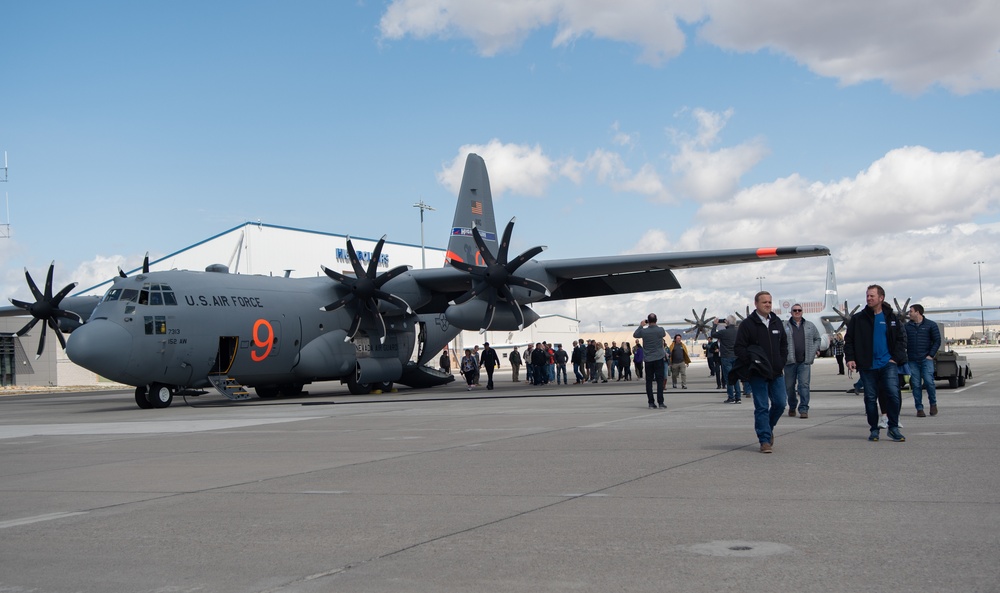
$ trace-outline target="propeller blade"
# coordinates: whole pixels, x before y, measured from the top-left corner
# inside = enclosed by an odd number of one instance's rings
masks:
[[[38,288],[27,269],[25,267],[25,276],[30,289],[36,301],[44,299],[44,296]]]
[[[54,319],[50,318],[47,323],[52,329],[59,341],[62,348],[65,350],[66,346],[66,342],[64,337],[59,329],[58,324]]]
[[[516,276],[512,276],[507,279],[508,285],[514,285],[544,293],[547,297],[552,295],[545,285],[539,282],[534,280]]]
[[[24,335],[30,331],[37,323],[39,320],[39,318],[34,318],[29,322],[14,334],[19,337]]]
[[[497,264],[497,261],[483,239],[478,227],[473,227],[473,237],[479,249],[480,254],[486,266],[492,266]]]
[[[382,315],[377,311],[377,304],[375,307],[368,309],[378,323],[375,327],[379,330],[378,334],[379,342],[380,344],[384,344],[387,335],[387,331],[384,319]]]
[[[359,278],[366,276],[365,271],[357,255],[349,236],[346,241],[348,251],[348,255],[356,275]]]
[[[498,290],[500,294],[508,303],[517,322],[518,331],[524,328],[524,317],[519,304],[515,299],[510,289],[506,286],[501,286]]]
[[[514,224],[516,220],[516,217],[510,220],[506,226],[502,237],[498,252],[497,259],[500,261],[507,261],[510,240]]]
[[[47,273],[45,286],[44,295],[46,299],[50,299],[52,295],[51,289],[52,287],[52,281],[54,269],[54,260],[50,265]]]
[[[30,309],[31,304],[12,298],[8,300],[15,306],[26,310]]]
[[[328,312],[336,310],[344,306],[348,303],[356,299],[355,294],[351,293],[342,298],[327,305],[321,308],[320,310]]]
[[[409,271],[412,267],[407,265],[403,265],[392,269],[376,278],[374,282],[375,286],[381,288],[384,284],[398,276]]]
[[[143,261],[142,268],[142,273],[144,274],[148,274],[149,272],[149,255],[148,250],[145,254]]]
[[[349,284],[354,280],[340,273],[333,270],[327,268],[321,265],[321,269],[324,271],[327,276],[336,281],[345,284]]]
[[[407,314],[412,314],[412,309],[405,300],[393,294],[379,290],[374,293],[375,297],[381,300],[389,302],[400,308],[404,309]]]
[[[486,311],[480,333],[485,333],[492,324],[495,315],[496,303],[496,291],[491,291],[488,298]]]
[[[374,278],[377,272],[377,269],[382,249],[385,243],[386,235],[383,235],[378,242],[372,253],[368,268],[367,275],[370,278]]]
[[[448,304],[455,305],[462,304],[474,298],[486,290],[488,286],[485,282],[476,282],[471,289],[462,295],[453,300]]]
[[[127,275],[119,265],[118,268],[118,272],[119,276],[123,278],[127,278]]]
[[[361,318],[361,313],[360,309],[355,315],[353,319],[350,327],[345,338],[345,342],[353,340],[358,331],[359,331],[362,319]]]
[[[509,273],[513,273],[522,265],[539,254],[547,248],[546,246],[536,246],[524,252],[506,266]]]
[[[75,282],[68,285],[61,290],[54,296],[52,297],[50,302],[54,307],[58,307],[64,297],[79,284]]]
[[[448,261],[452,267],[461,271],[475,274],[477,270],[477,267],[467,263],[449,259]]]
[[[39,358],[44,350],[44,347],[46,335],[46,329],[47,325],[43,324],[41,329],[38,350],[37,348],[36,355],[36,360]]]

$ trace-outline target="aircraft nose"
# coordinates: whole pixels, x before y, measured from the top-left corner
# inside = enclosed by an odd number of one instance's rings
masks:
[[[95,320],[84,324],[71,333],[67,342],[66,354],[76,364],[110,380],[120,380],[128,364],[132,347],[132,336],[121,326],[107,320]]]

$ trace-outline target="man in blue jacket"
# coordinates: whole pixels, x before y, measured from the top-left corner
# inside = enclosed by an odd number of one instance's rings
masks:
[[[901,323],[889,307],[884,307],[885,293],[881,286],[872,284],[866,290],[866,308],[851,317],[845,342],[845,356],[849,371],[858,370],[863,385],[866,414],[870,429],[869,441],[878,441],[880,432],[878,407],[879,395],[883,396],[886,405],[883,411],[888,417],[888,435],[893,441],[902,442],[906,439],[899,431],[898,422],[901,401],[898,380],[898,365],[907,360],[905,334]]]
[[[912,391],[917,417],[926,417],[922,400],[922,387],[926,387],[930,409],[930,415],[935,416],[938,412],[934,379],[934,358],[941,345],[941,338],[938,326],[935,322],[924,317],[924,308],[919,304],[913,304],[909,310],[909,322],[903,326],[906,332],[908,363],[910,368]]]
[[[787,401],[786,389],[783,372],[788,353],[787,337],[780,318],[772,312],[772,295],[762,290],[755,295],[755,311],[739,324],[734,349],[737,360],[749,368],[749,378],[754,406],[754,420],[761,453],[772,453],[774,439],[773,430],[784,412]]]

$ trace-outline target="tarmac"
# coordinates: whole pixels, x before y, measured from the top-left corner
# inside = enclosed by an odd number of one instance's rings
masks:
[[[667,388],[667,410],[649,410],[642,381],[535,387],[511,382],[508,368],[498,371],[496,389],[467,391],[462,381],[434,389],[351,397],[340,383],[311,385],[303,397],[231,403],[216,395],[176,400],[169,409],[139,410],[130,391],[35,394],[0,398],[0,592],[101,592],[455,592],[622,591],[963,592],[1000,590],[1000,408],[994,383],[1000,370],[1000,353],[978,352],[969,355],[974,377],[961,389],[938,382],[939,416],[916,418],[910,393],[903,392],[903,442],[869,442],[862,397],[845,393],[852,383],[827,359],[814,365],[809,419],[784,416],[777,426],[773,455],[759,454],[750,402],[726,405],[702,361],[689,367],[687,390]]]

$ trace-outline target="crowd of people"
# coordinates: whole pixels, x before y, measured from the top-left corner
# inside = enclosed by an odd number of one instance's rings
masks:
[[[774,428],[782,416],[809,418],[811,370],[822,344],[818,327],[804,317],[802,304],[791,306],[789,319],[783,320],[772,311],[772,295],[762,290],[754,296],[755,309],[739,324],[734,316],[718,320],[704,347],[706,359],[717,389],[727,389],[724,403],[741,404],[743,394],[751,397],[754,405],[754,427],[762,453],[772,453],[774,445]],[[846,336],[838,332],[829,344],[837,361],[839,375],[857,372],[860,378],[851,392],[863,393],[870,441],[878,441],[883,428],[891,441],[904,442],[899,419],[902,404],[901,387],[908,377],[917,417],[926,417],[922,392],[927,391],[930,416],[938,415],[934,373],[934,357],[942,343],[938,325],[925,317],[922,305],[911,305],[904,320],[897,317],[892,308],[884,305],[885,291],[875,283],[866,290],[866,307],[849,319]],[[673,388],[687,389],[687,369],[692,360],[680,333],[669,339],[652,312],[634,332],[635,343],[602,343],[593,339],[574,340],[570,350],[543,342],[525,346],[523,354],[515,346],[507,357],[513,383],[520,382],[521,366],[525,368],[525,382],[532,385],[569,384],[568,365],[572,365],[574,384],[643,380],[650,409],[665,409],[664,392],[667,376],[671,377]],[[467,350],[461,359],[460,369],[470,391],[479,385],[480,369],[486,369],[488,390],[494,389],[493,374],[502,361],[488,342]],[[442,371],[451,369],[447,349],[441,356]]]

